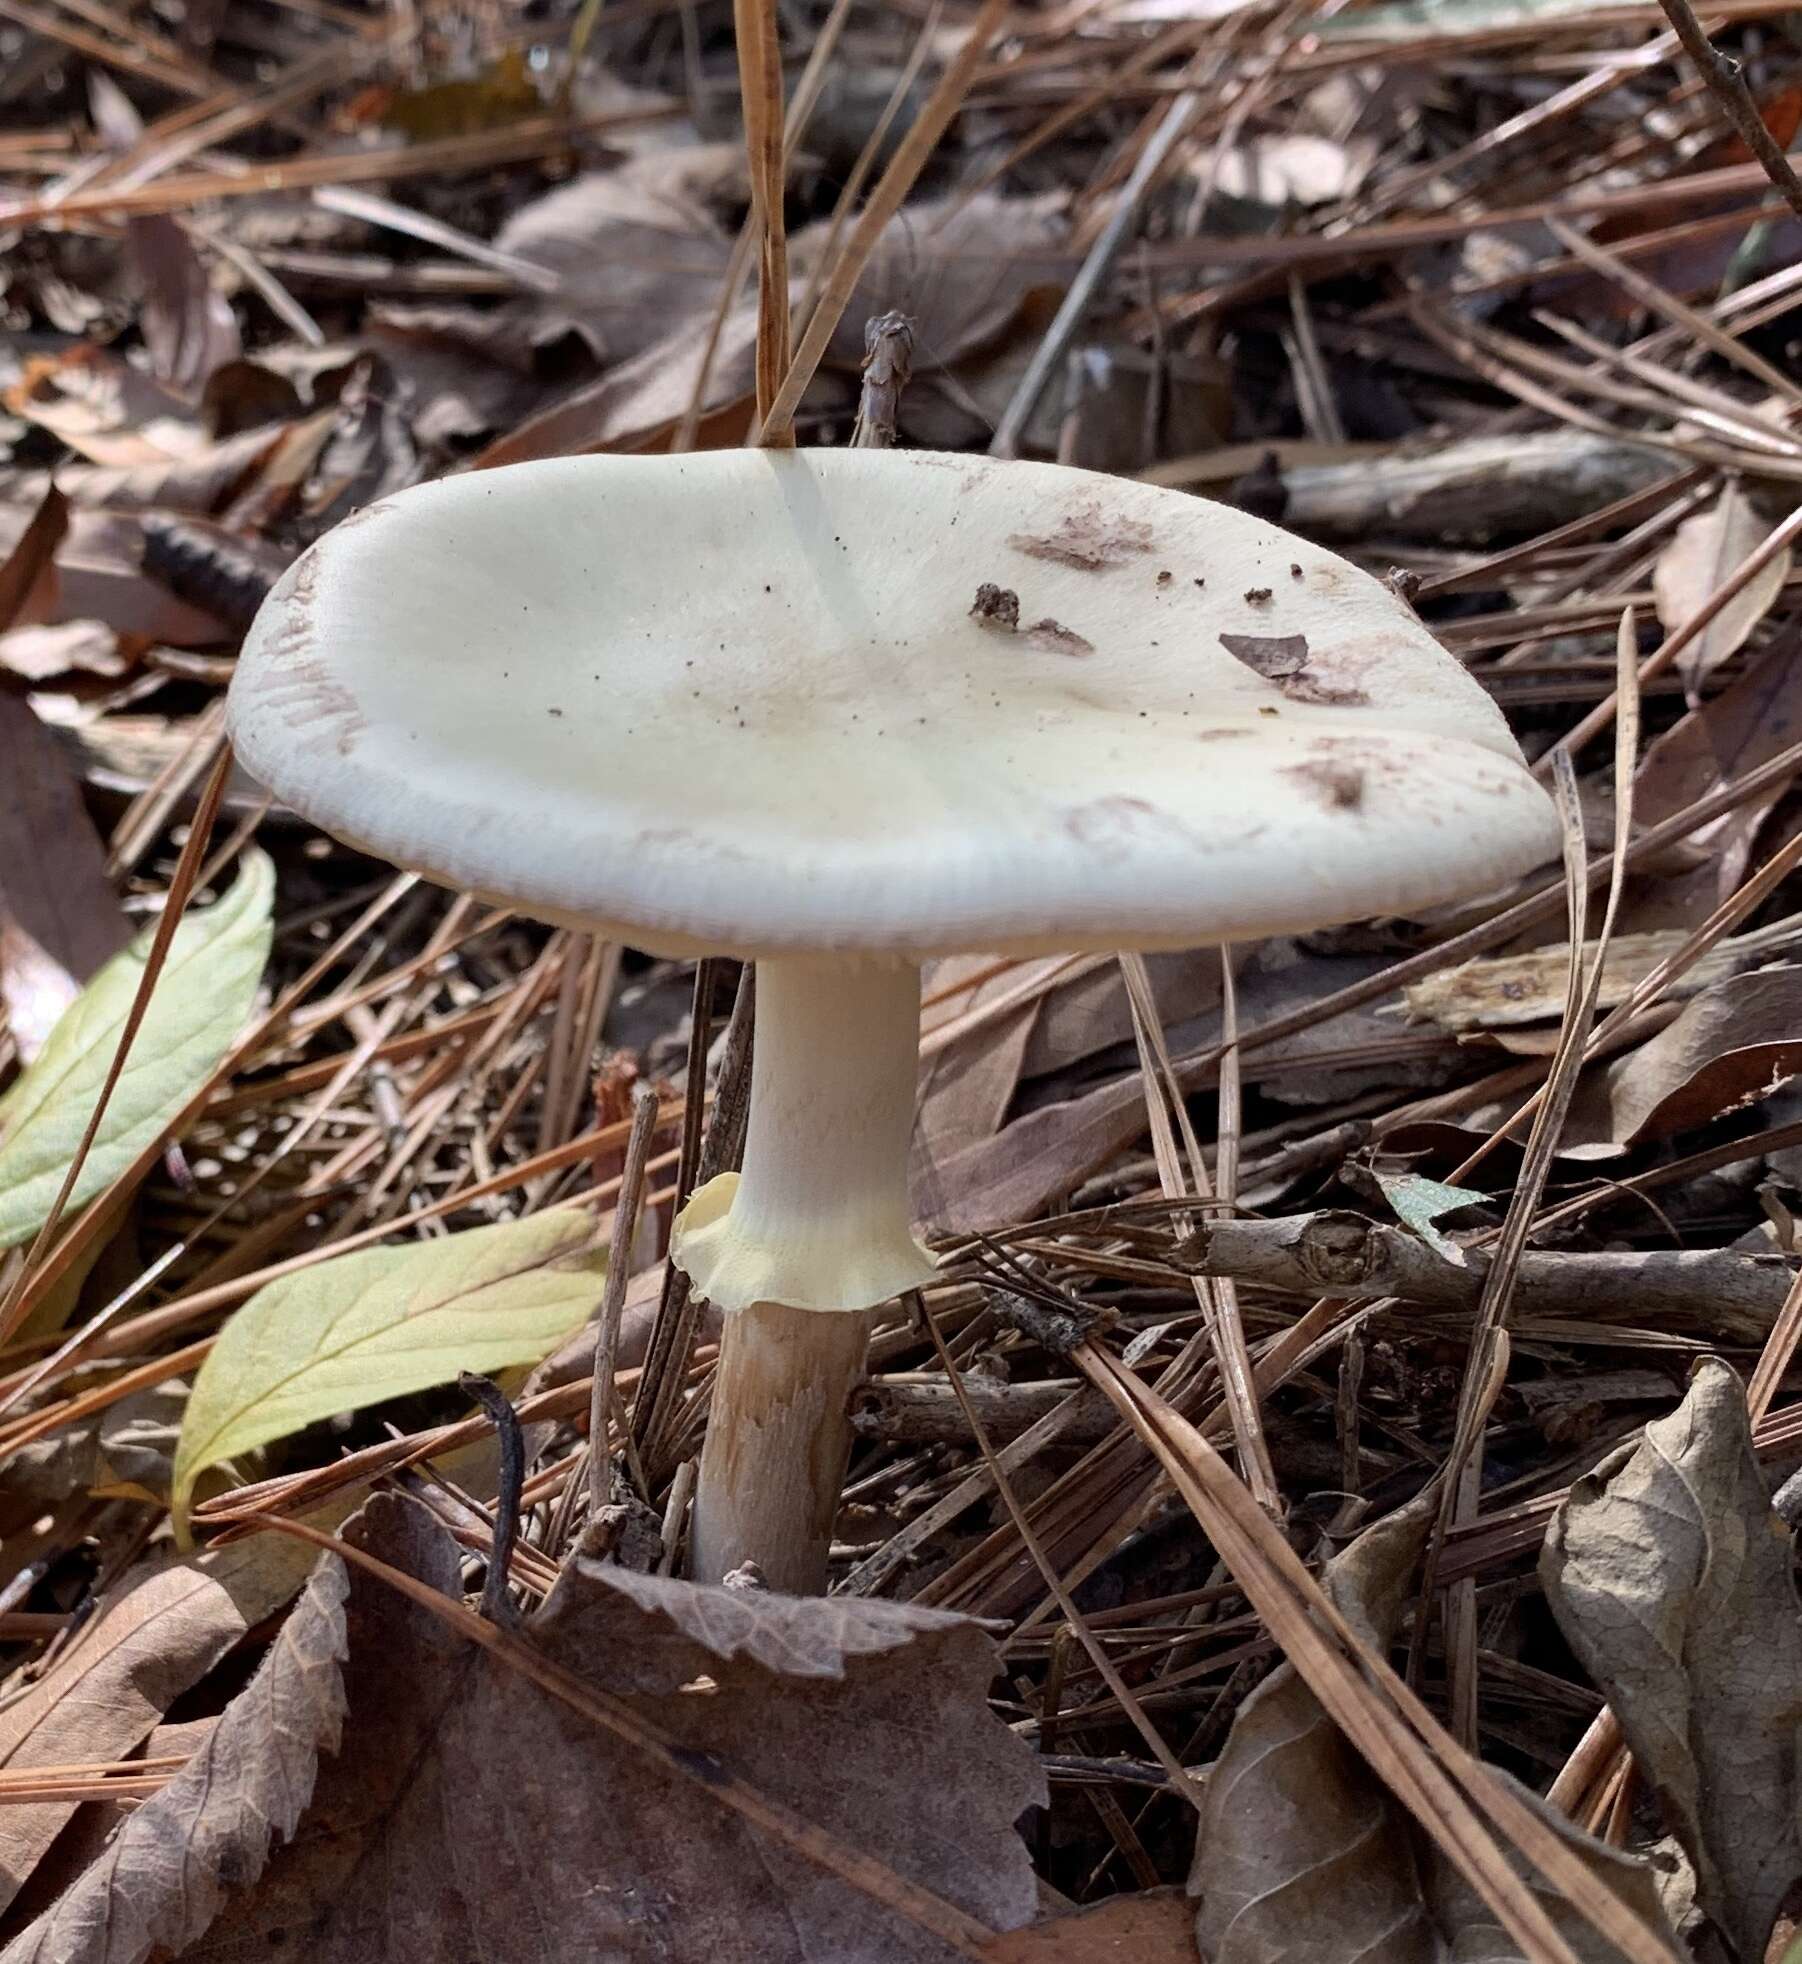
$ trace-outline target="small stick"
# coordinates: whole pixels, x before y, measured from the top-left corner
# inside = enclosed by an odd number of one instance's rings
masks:
[[[648,1161],[660,1110],[660,1099],[650,1085],[641,1082],[633,1092],[632,1122],[614,1214],[605,1286],[599,1313],[591,1396],[589,1477],[591,1513],[597,1514],[611,1499],[611,1466],[607,1443],[615,1399],[614,1366]]]
[[[1658,0],[1683,48],[1735,131],[1760,164],[1771,183],[1798,216],[1802,218],[1802,183],[1764,122],[1745,81],[1741,64],[1717,50],[1708,38],[1688,0]]]
[[[861,399],[850,447],[889,448],[896,442],[899,398],[911,377],[914,340],[913,324],[903,312],[893,310],[866,321]]]
[[[667,1268],[664,1286],[632,1412],[632,1432],[656,1482],[661,1477],[656,1464],[683,1397],[686,1368],[702,1306],[691,1296],[686,1275],[672,1262]],[[688,1156],[686,1135],[677,1202],[678,1210],[695,1188],[722,1172],[736,1169],[741,1159],[748,1108],[755,1015],[755,968],[747,963],[742,970],[721,1058],[711,1120],[703,1140],[697,1135],[692,1161]],[[686,1094],[699,1106],[704,1088],[706,1039],[690,1048]],[[697,986],[696,1015],[706,1019],[702,996]]]
[[[666,1576],[672,1574],[685,1520],[698,1476],[698,1461],[690,1457],[680,1463],[672,1480],[662,1523],[662,1550],[656,1573]]]
[[[458,1379],[459,1388],[478,1403],[496,1427],[499,1463],[492,1544],[482,1594],[481,1613],[488,1622],[510,1629],[517,1621],[517,1613],[507,1593],[514,1548],[517,1540],[520,1502],[524,1482],[525,1458],[523,1431],[513,1406],[492,1380],[472,1372],[461,1372]]]

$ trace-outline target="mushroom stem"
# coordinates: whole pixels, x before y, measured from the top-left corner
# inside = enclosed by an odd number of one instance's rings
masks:
[[[833,1528],[853,1438],[848,1406],[863,1374],[872,1315],[867,1312],[820,1313],[764,1302],[725,1318],[716,1380],[691,1524],[691,1573],[698,1582],[719,1582],[747,1560],[755,1560],[770,1588],[791,1595],[824,1593]]]
[[[726,1315],[693,1519],[690,1564],[697,1580],[716,1581],[747,1560],[756,1560],[772,1588],[790,1593],[819,1593],[852,1435],[847,1404],[863,1369],[872,1308],[930,1274],[930,1259],[911,1237],[906,1167],[917,1076],[919,982],[916,968],[790,958],[760,962],[750,1111],[742,1176],[725,1188],[727,1211],[706,1188],[686,1216],[674,1255]]]

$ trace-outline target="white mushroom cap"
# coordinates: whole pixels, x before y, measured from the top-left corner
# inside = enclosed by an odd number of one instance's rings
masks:
[[[376,504],[314,546],[277,586],[250,633],[231,693],[231,730],[246,767],[325,830],[439,880],[663,952],[926,954],[1177,947],[1409,910],[1499,885],[1557,851],[1555,817],[1490,699],[1386,587],[1341,559],[1242,513],[1177,492],[1060,467],[926,453],[818,450],[553,460],[437,481]]]

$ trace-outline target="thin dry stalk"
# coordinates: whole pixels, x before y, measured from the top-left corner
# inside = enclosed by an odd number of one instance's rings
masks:
[[[983,0],[969,32],[883,172],[860,219],[824,279],[821,296],[761,429],[759,442],[767,446],[783,441],[792,428],[793,418],[869,258],[961,104],[973,78],[977,64],[1007,12],[1008,0]]]
[[[660,1112],[658,1097],[650,1086],[641,1084],[634,1091],[631,1124],[614,1212],[605,1287],[598,1315],[589,1430],[591,1514],[599,1512],[611,1499],[611,1468],[606,1441],[617,1420],[623,1431],[623,1414],[618,1413],[615,1368],[622,1317],[649,1158]]]
[[[734,0],[734,14],[754,227],[759,261],[759,305],[756,353],[757,417],[765,425],[790,360],[790,326],[784,201],[785,163],[781,61],[775,0]],[[767,447],[793,447],[792,428],[771,432],[763,439]]]

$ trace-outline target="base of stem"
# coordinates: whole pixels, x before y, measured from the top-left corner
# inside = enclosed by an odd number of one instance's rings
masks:
[[[825,1589],[830,1543],[853,1437],[848,1408],[851,1393],[863,1374],[872,1319],[867,1313],[802,1310],[764,1301],[725,1316],[718,1369],[691,1523],[690,1573],[699,1582],[716,1583],[747,1560],[755,1560],[773,1591],[814,1596]]]

